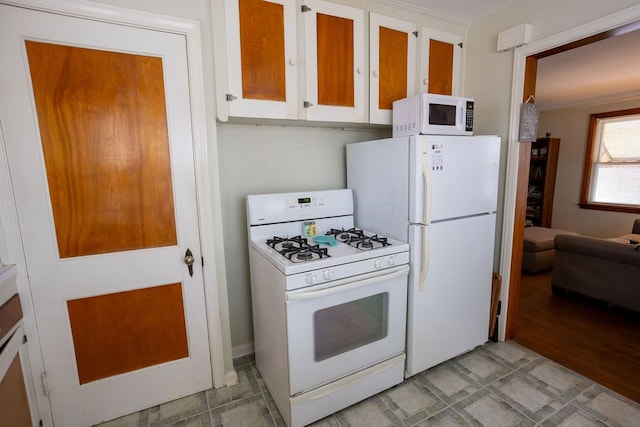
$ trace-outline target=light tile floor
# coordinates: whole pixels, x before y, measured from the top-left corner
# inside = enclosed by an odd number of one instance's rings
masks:
[[[640,426],[640,405],[577,374],[513,342],[497,343],[492,342],[417,375],[394,387],[314,423],[313,427],[380,426],[510,426],[581,426]],[[212,427],[223,426],[284,426],[283,421],[256,368],[252,356],[234,359],[239,379],[238,384],[218,390],[214,389],[199,393],[102,424],[99,427],[141,427],[164,426]]]

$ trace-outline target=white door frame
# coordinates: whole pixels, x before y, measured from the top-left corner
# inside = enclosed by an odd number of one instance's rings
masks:
[[[207,268],[203,268],[203,275],[213,378],[213,385],[217,388],[237,382],[237,375],[232,366],[224,258],[222,247],[222,231],[220,190],[217,182],[211,183],[210,165],[217,171],[217,156],[209,158],[207,140],[202,51],[199,21],[195,21],[76,0],[0,0],[0,3],[43,11],[162,31],[184,35],[186,40],[190,95],[197,203],[202,256],[206,261]],[[16,264],[18,269],[17,282],[24,314],[24,326],[28,341],[30,360],[38,403],[38,409],[44,425],[53,425],[50,405],[39,377],[44,369],[30,287],[26,274],[26,266],[11,182],[0,121],[0,237],[0,261],[6,264]],[[212,142],[214,154],[217,144],[214,136]]]
[[[503,213],[503,221],[500,268],[503,283],[509,284],[513,251],[513,241],[517,187],[517,175],[519,164],[518,136],[520,111],[524,86],[525,62],[527,57],[560,46],[609,30],[622,26],[640,19],[640,5],[636,5],[599,19],[537,41],[514,50],[513,73],[514,79],[512,85],[507,154],[507,163],[505,189],[505,199]],[[502,286],[500,298],[504,315],[499,317],[498,331],[500,340],[504,342],[506,334],[506,316],[508,312],[509,292],[509,286]]]

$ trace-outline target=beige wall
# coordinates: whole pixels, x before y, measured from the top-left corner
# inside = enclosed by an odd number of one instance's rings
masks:
[[[590,115],[596,113],[640,107],[640,98],[627,100],[544,111],[540,113],[539,128],[540,134],[551,133],[553,137],[561,138],[553,208],[552,227],[560,229],[575,231],[585,235],[596,237],[610,237],[630,233],[633,222],[637,214],[582,209],[577,205],[579,202]]]

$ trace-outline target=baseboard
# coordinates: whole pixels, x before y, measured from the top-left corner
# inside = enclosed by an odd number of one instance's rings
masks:
[[[235,358],[249,355],[254,353],[255,352],[254,343],[252,342],[248,342],[250,343],[246,343],[238,345],[232,347],[232,358],[236,359]]]

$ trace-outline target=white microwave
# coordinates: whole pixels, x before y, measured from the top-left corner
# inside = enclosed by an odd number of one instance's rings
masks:
[[[393,102],[393,137],[420,134],[447,135],[473,135],[474,99],[470,98],[423,93],[418,95],[398,100]]]

